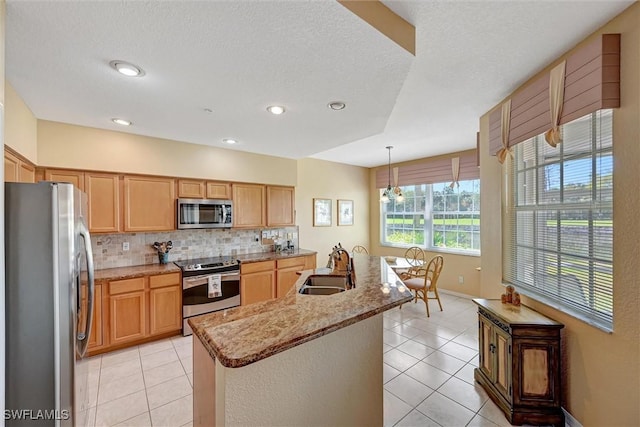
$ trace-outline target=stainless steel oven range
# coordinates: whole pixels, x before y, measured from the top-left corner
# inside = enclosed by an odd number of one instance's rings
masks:
[[[183,304],[183,336],[191,335],[192,331],[186,320],[191,317],[233,307],[240,305],[240,287],[239,260],[227,257],[213,257],[174,262],[182,270]]]

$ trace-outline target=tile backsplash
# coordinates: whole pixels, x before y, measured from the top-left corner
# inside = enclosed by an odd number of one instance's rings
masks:
[[[202,257],[223,256],[274,251],[273,245],[262,245],[262,229],[249,229],[245,230],[231,229],[198,229],[196,230],[177,230],[169,232],[105,234],[92,234],[92,243],[95,268],[100,269],[159,263],[157,252],[152,246],[154,242],[172,241],[173,247],[169,252],[169,262]],[[268,229],[269,233],[276,233],[284,239],[289,233],[292,237],[292,244],[298,249],[298,227],[286,227],[278,229]],[[129,251],[123,250],[123,243],[129,243]]]

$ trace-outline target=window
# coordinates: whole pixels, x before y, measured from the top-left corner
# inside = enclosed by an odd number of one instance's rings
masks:
[[[506,234],[509,238],[504,253],[504,279],[534,298],[589,321],[605,329],[612,329],[613,307],[613,191],[612,110],[602,110],[561,126],[564,141],[555,148],[549,146],[541,135],[516,145],[509,182]]]
[[[450,187],[449,183],[426,184],[405,186],[401,187],[404,199],[401,203],[394,199],[381,205],[382,231],[382,241],[384,245],[404,247],[420,246],[430,250],[448,250],[471,254],[479,254],[480,246],[480,207],[479,196],[480,186],[479,179],[460,181],[459,186]]]

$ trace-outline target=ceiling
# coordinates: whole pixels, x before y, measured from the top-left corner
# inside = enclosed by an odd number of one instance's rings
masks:
[[[396,162],[475,148],[479,117],[539,70],[634,2],[630,1],[384,1],[386,5],[416,27],[416,53],[415,58],[334,0],[262,1],[6,1],[6,77],[37,118],[296,159],[308,157],[368,167],[387,164],[387,145],[393,145],[392,162]],[[126,60],[145,69],[145,77],[127,78],[108,67],[111,60]],[[288,111],[278,117],[266,112],[267,105],[284,105]],[[348,105],[343,111],[330,110],[327,103],[341,100]],[[115,117],[131,120],[134,125],[124,128],[110,122]],[[222,144],[224,137],[239,140],[233,147]]]

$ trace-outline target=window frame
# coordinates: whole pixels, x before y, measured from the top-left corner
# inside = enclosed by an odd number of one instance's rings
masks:
[[[433,189],[433,185],[443,184],[447,185],[450,183],[437,182],[439,183],[420,184],[401,186],[403,194],[410,194],[408,188],[413,188],[421,186],[425,186],[424,196],[425,200],[424,223],[421,229],[424,236],[424,244],[412,243],[393,243],[387,241],[386,226],[387,215],[395,213],[386,211],[387,207],[394,201],[387,203],[381,203],[380,210],[380,245],[383,247],[388,247],[405,249],[414,246],[420,247],[430,252],[434,252],[447,253],[466,256],[481,257],[481,249],[473,249],[453,248],[437,246],[433,245],[434,234]],[[480,197],[480,178],[465,180],[461,180],[461,182],[476,181],[478,190],[477,196]],[[470,211],[471,214],[477,214],[480,219],[480,209],[478,205],[478,210]],[[478,231],[478,244],[480,241],[480,231]],[[460,215],[460,210],[451,212]],[[381,195],[384,189],[379,189]],[[448,211],[438,211],[444,214]],[[458,200],[458,209],[459,207],[459,198]],[[418,227],[412,230],[418,230]],[[457,233],[461,232],[458,229]]]
[[[515,286],[519,292],[606,332],[613,332],[613,296],[614,292],[613,275],[613,238],[610,244],[610,262],[598,256],[594,251],[596,237],[595,214],[609,211],[611,218],[611,234],[613,230],[613,192],[609,200],[601,200],[596,197],[602,186],[598,181],[597,162],[609,156],[613,165],[613,114],[609,111],[611,124],[606,127],[611,133],[603,136],[612,140],[611,145],[599,147],[603,130],[602,122],[596,123],[601,117],[600,111],[583,116],[575,121],[589,117],[591,133],[588,156],[583,152],[566,155],[564,151],[570,142],[566,141],[558,146],[559,161],[542,163],[539,161],[540,149],[539,144],[547,144],[542,134],[521,143],[526,145],[532,142],[535,153],[535,165],[519,168],[517,164],[518,156],[516,151],[513,161],[509,160],[505,198],[506,214],[503,229],[509,242],[503,254],[503,284]],[[522,229],[531,233],[532,244],[530,248],[533,265],[531,274],[534,281],[548,274],[546,269],[550,264],[544,263],[543,258],[549,256],[557,256],[558,269],[556,273],[557,292],[553,294],[547,290],[541,289],[554,283],[543,280],[541,286],[534,286],[518,279],[527,275],[525,262],[518,258],[518,249],[528,246],[518,242],[518,213],[532,213],[533,223],[530,228]],[[591,160],[591,170],[593,174],[590,178],[592,196],[590,200],[578,202],[572,200],[565,202],[565,182],[563,175],[567,164],[580,159]],[[571,249],[572,240],[566,239],[563,247],[562,230],[562,215],[568,212],[578,213],[581,211],[588,212],[587,224],[589,247],[589,256],[584,256]],[[551,165],[560,165],[559,201],[552,203],[541,203],[541,195],[543,191],[539,171]],[[605,282],[593,280],[600,263],[610,264],[611,272],[610,284],[611,300],[611,313],[609,317],[596,307],[596,293],[606,292],[601,298],[606,298],[607,288],[600,288]],[[554,234],[540,234],[537,229],[540,219],[538,212],[555,212],[557,246],[554,251],[545,247],[544,241]],[[569,279],[572,274],[562,273],[563,269],[570,270],[562,265],[572,258],[583,258],[590,266],[580,273],[590,276],[587,285],[581,282],[577,285],[579,291],[571,290],[576,284]],[[533,197],[534,203],[530,203],[530,194],[524,193],[525,203],[519,203],[519,190],[518,173],[523,175],[528,171],[535,171],[534,178],[535,188]],[[578,301],[576,297],[572,292],[581,293],[583,301]],[[615,180],[613,168],[611,166],[611,181]],[[517,146],[513,150],[524,150],[524,145]],[[575,281],[580,279],[573,274]],[[566,291],[563,296],[563,287]]]

